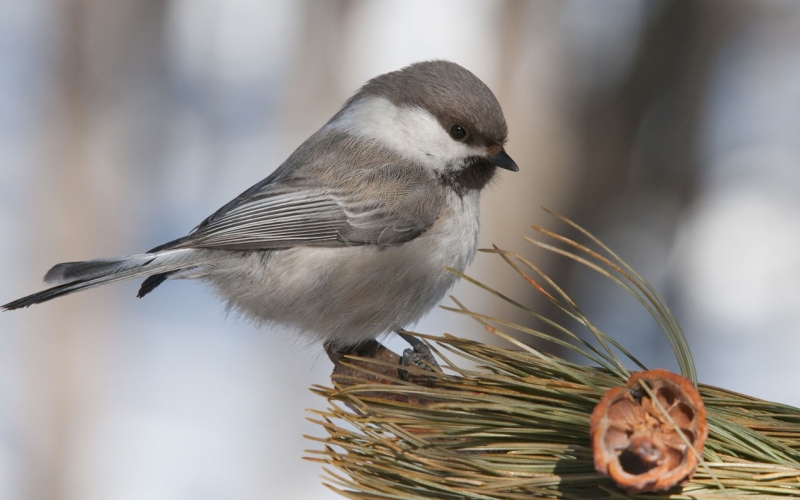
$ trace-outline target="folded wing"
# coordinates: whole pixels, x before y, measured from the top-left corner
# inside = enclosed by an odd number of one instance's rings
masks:
[[[311,183],[295,179],[280,181],[265,185],[247,197],[237,199],[237,204],[226,211],[206,220],[190,235],[153,250],[158,251],[171,248],[208,248],[226,250],[274,250],[296,246],[397,245],[412,240],[424,232],[435,222],[441,204],[434,184],[414,175],[387,178],[386,171],[392,172],[390,165],[351,176],[339,183],[320,188]]]

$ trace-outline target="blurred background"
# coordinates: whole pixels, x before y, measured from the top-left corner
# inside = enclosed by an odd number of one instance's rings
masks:
[[[690,341],[701,381],[799,406],[800,302],[800,3],[791,1],[483,1],[113,0],[1,0],[0,17],[0,304],[40,289],[43,273],[54,263],[139,252],[186,233],[204,217],[273,170],[368,78],[423,59],[446,58],[469,68],[496,92],[510,126],[509,152],[521,168],[519,174],[504,173],[483,198],[481,243],[520,251],[560,281],[588,315],[652,367],[676,368],[671,351],[647,313],[634,301],[602,279],[559,262],[523,240],[532,223],[565,229],[539,209],[540,204],[568,216],[597,234],[657,287],[677,314]],[[306,410],[327,405],[308,391],[310,384],[327,384],[331,366],[320,348],[227,316],[210,290],[197,283],[169,282],[144,300],[134,298],[138,283],[125,283],[74,295],[27,310],[0,314],[0,499],[334,499],[320,483],[320,466],[303,461],[304,449],[317,447],[302,434],[321,435],[322,429],[306,421]],[[468,273],[527,304],[540,304],[533,291],[498,258],[480,253]],[[467,319],[437,309],[414,329],[486,339],[481,327]],[[464,282],[453,293],[472,308],[526,324],[531,321]]]

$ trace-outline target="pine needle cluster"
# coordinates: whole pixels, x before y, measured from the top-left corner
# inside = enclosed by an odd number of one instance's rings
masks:
[[[327,486],[351,499],[527,499],[535,497],[581,499],[634,497],[594,470],[589,432],[589,416],[606,389],[624,385],[630,374],[626,364],[646,369],[635,356],[589,321],[570,297],[539,268],[519,254],[495,248],[487,251],[498,255],[550,301],[593,334],[593,343],[495,290],[468,277],[463,278],[523,310],[550,327],[546,333],[468,310],[459,301],[454,311],[472,316],[490,331],[514,344],[516,349],[506,349],[448,335],[439,337],[420,335],[443,361],[443,374],[410,367],[408,380],[398,377],[397,356],[378,347],[380,355],[347,356],[339,361],[332,377],[333,387],[312,388],[330,403],[327,410],[314,412],[313,418],[328,434],[323,438],[311,438],[323,446],[308,458],[324,464]],[[708,413],[709,434],[700,466],[688,485],[663,494],[635,495],[657,498],[767,498],[800,497],[800,410],[702,384],[698,385]],[[533,228],[556,244],[529,239],[533,244],[589,267],[630,292],[651,314],[671,343],[682,375],[696,382],[695,369],[686,339],[665,303],[645,280],[592,235],[566,219],[555,216],[579,232],[593,248],[539,227]],[[545,353],[509,335],[511,329],[579,353],[588,361],[585,366]],[[478,366],[466,370],[464,359]]]

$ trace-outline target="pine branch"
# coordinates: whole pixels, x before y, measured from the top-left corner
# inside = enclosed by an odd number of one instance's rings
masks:
[[[491,250],[512,265],[523,278],[593,334],[598,345],[589,344],[564,327],[550,322],[553,332],[536,331],[471,311],[458,302],[455,311],[473,316],[491,332],[517,343],[519,350],[505,349],[447,335],[440,337],[418,335],[443,358],[443,374],[408,366],[408,381],[398,375],[399,357],[375,341],[348,354],[330,353],[335,364],[331,388],[318,386],[311,389],[331,403],[326,410],[311,412],[328,436],[311,439],[323,445],[308,457],[325,465],[327,485],[345,497],[356,499],[434,499],[623,498],[632,497],[594,469],[589,434],[589,415],[607,389],[624,385],[629,374],[615,349],[636,364],[643,366],[608,335],[591,324],[571,298],[534,265],[518,254],[495,248]],[[647,494],[655,498],[772,498],[800,496],[800,410],[701,384],[699,388],[708,414],[709,435],[700,467],[689,483],[666,494]],[[537,243],[541,247],[586,265],[627,289],[650,311],[669,339],[684,376],[694,377],[695,369],[685,338],[669,309],[652,287],[599,241],[570,222],[597,250],[540,228],[534,228],[567,248]],[[511,329],[549,340],[583,354],[592,366],[584,366],[541,352],[507,334]],[[469,279],[486,290],[539,317],[534,312],[489,287]],[[462,369],[465,360],[478,364],[476,369]]]

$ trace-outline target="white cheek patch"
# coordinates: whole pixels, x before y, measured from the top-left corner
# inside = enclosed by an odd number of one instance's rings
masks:
[[[390,149],[410,160],[428,166],[438,171],[460,167],[464,159],[473,156],[486,156],[486,148],[472,146],[453,140],[431,113],[419,107],[398,107],[385,98],[373,97],[356,102],[337,119],[327,126],[352,134],[376,140]]]

